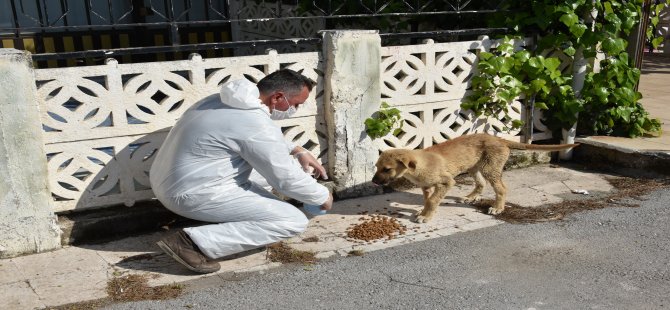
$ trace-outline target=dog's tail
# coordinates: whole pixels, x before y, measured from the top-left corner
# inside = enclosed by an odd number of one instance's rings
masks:
[[[525,150],[551,151],[555,151],[567,149],[579,146],[579,144],[549,144],[545,145],[535,144],[527,144],[506,140],[504,140],[510,149]]]

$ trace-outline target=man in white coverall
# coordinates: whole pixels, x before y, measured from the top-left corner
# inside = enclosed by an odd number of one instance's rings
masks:
[[[276,197],[263,186],[268,184],[282,194],[307,204],[320,205],[322,210],[330,210],[334,199],[327,189],[305,171],[313,169],[315,177],[327,178],[326,171],[308,151],[285,140],[281,128],[272,121],[289,118],[308,97],[315,82],[289,69],[282,69],[266,76],[256,84],[245,79],[232,81],[223,85],[220,93],[202,99],[183,114],[170,131],[157,154],[150,171],[150,182],[155,195],[164,206],[175,213],[188,218],[216,224],[181,229],[158,242],[164,252],[191,270],[200,273],[210,273],[220,269],[219,263],[213,260],[276,242],[296,235],[304,231],[308,223],[306,216],[294,206]],[[261,178],[254,178],[259,173]]]

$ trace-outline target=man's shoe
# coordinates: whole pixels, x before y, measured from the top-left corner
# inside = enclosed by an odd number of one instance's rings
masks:
[[[212,262],[208,260],[185,232],[181,228],[179,231],[157,242],[157,245],[168,255],[192,271],[200,273],[209,273],[218,271],[221,265],[217,262]]]

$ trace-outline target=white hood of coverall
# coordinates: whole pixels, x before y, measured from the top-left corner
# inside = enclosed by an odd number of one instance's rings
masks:
[[[238,109],[247,109],[267,108],[267,106],[263,105],[259,99],[260,95],[259,91],[255,84],[245,79],[228,82],[223,85],[220,91],[220,96],[221,102],[230,107]]]

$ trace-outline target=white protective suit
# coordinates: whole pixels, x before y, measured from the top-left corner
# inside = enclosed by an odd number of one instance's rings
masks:
[[[224,84],[220,94],[205,97],[184,113],[171,130],[157,154],[150,171],[150,182],[156,196],[170,211],[185,217],[202,221],[218,223],[184,229],[205,255],[214,259],[255,248],[291,237],[305,230],[308,221],[305,215],[294,206],[279,199],[257,182],[250,180],[250,174],[255,170],[275,189],[282,194],[307,204],[322,205],[329,199],[329,191],[303,170],[296,160],[289,153],[296,147],[285,139],[280,128],[270,118],[269,109],[259,101],[259,91],[255,84],[246,80],[238,80]]]

